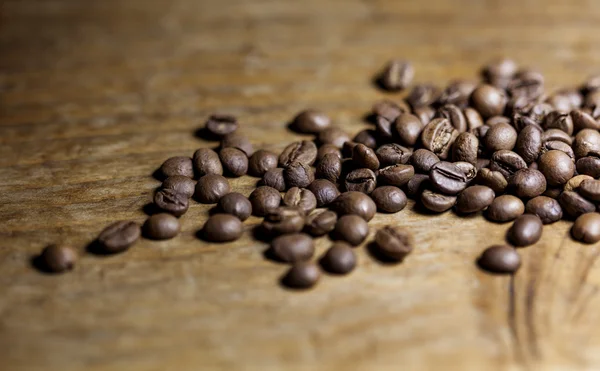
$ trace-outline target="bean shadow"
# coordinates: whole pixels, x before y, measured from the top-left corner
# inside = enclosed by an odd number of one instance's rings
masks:
[[[43,263],[41,255],[37,254],[39,255],[35,255],[30,258],[30,266],[36,270],[40,272],[48,275],[52,275],[53,273],[47,267],[44,263]]]
[[[88,244],[85,249],[86,252],[93,255],[98,256],[108,256],[116,254],[117,253],[112,253],[108,252],[104,249],[102,247],[99,241],[96,239]]]
[[[150,203],[146,203],[142,208],[142,210],[146,215],[151,216],[155,214],[160,213],[161,211],[156,205],[154,202],[148,202]]]
[[[206,127],[202,127],[194,131],[194,136],[200,139],[207,141],[219,141],[222,139],[213,133],[211,133]]]

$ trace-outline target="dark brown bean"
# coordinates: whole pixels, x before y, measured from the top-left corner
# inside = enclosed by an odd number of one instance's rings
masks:
[[[436,102],[441,94],[441,91],[436,86],[429,84],[420,84],[413,87],[406,99],[407,103],[414,109],[422,107],[429,106]]]
[[[451,104],[446,104],[438,109],[437,113],[437,117],[445,118],[449,120],[452,126],[459,132],[465,132],[467,129],[467,121],[462,110],[458,106]]]
[[[574,129],[572,117],[567,113],[559,111],[553,111],[547,115],[544,119],[543,124],[544,129],[556,129],[560,130],[568,135],[572,135]]]
[[[245,153],[240,150],[235,148],[230,147],[221,149],[219,154],[222,165],[226,174],[233,177],[239,177],[246,174],[248,171],[248,158]]]
[[[203,230],[203,236],[207,241],[216,242],[229,242],[234,241],[240,238],[243,232],[243,226],[241,221],[235,216],[228,214],[216,214],[209,217],[209,218],[204,225]]]
[[[341,150],[340,152],[339,148],[331,144],[324,144],[319,147],[317,154],[317,161],[321,161],[327,154],[335,154],[338,158],[342,158]]]
[[[594,178],[588,175],[577,175],[570,179],[564,186],[563,190],[566,191],[576,191],[583,181],[589,179],[594,179]]]
[[[212,114],[208,119],[205,124],[206,130],[212,135],[216,137],[222,137],[233,133],[237,130],[239,125],[236,117],[231,115],[223,114]]]
[[[483,118],[487,118],[502,114],[507,102],[507,97],[503,90],[502,90],[490,85],[481,85],[473,91],[471,96],[472,106],[480,113]]]
[[[509,189],[517,196],[523,198],[532,198],[541,195],[546,189],[546,180],[544,176],[540,171],[532,169],[521,169],[512,176],[509,181]]]
[[[379,77],[379,83],[385,90],[394,91],[405,89],[412,81],[414,76],[414,69],[410,62],[402,60],[391,60],[386,66]]]
[[[587,175],[596,178],[600,177],[600,158],[593,156],[586,156],[588,157],[583,157],[577,160],[576,165],[576,169],[578,173]]]
[[[156,240],[164,240],[173,238],[180,232],[181,228],[180,221],[173,215],[165,213],[161,213],[150,216],[143,225],[143,233],[145,237]]]
[[[487,168],[482,168],[478,173],[475,180],[476,183],[490,187],[496,194],[503,194],[508,185],[508,182],[502,173],[498,171],[494,171]]]
[[[421,140],[424,148],[430,150],[442,160],[448,158],[449,152],[454,141],[458,134],[458,131],[453,127],[448,119],[443,118],[439,118],[431,121],[425,126],[421,135]]]
[[[188,157],[182,156],[178,156],[176,157],[172,157],[166,160],[161,166],[160,170],[164,178],[177,175],[192,178],[194,177],[194,172],[192,164],[192,159]]]
[[[476,164],[478,155],[479,141],[476,136],[471,133],[467,132],[461,132],[457,137],[452,147],[452,161],[462,161],[471,163]]]
[[[308,188],[315,196],[317,204],[317,207],[321,207],[329,205],[332,202],[338,197],[340,193],[336,185],[329,181],[324,179],[317,179],[311,183]]]
[[[369,232],[369,228],[367,222],[361,217],[357,215],[343,215],[338,220],[331,236],[336,240],[342,240],[354,246],[360,245],[366,238]]]
[[[459,212],[464,214],[478,212],[483,210],[489,206],[493,201],[495,197],[494,191],[489,187],[478,185],[465,188],[458,196],[456,203],[456,210]]]
[[[537,160],[542,148],[542,131],[535,126],[526,126],[519,134],[515,146],[515,152],[520,155],[527,164],[529,164]]]
[[[378,117],[382,117],[388,121],[392,122],[401,114],[410,112],[410,108],[406,102],[402,101],[396,103],[388,99],[384,99],[375,103],[372,107],[372,112],[374,116]]]
[[[376,132],[373,130],[366,129],[361,131],[354,137],[353,141],[356,143],[364,144],[366,146],[374,149],[377,147]]]
[[[583,180],[577,189],[577,192],[582,196],[589,200],[594,201],[600,201],[600,180],[591,179],[589,180]]]
[[[497,222],[507,222],[515,219],[524,213],[525,207],[522,201],[518,198],[512,195],[502,195],[495,198],[486,211],[486,217],[490,220]]]
[[[263,149],[257,151],[250,157],[248,165],[248,173],[253,176],[262,177],[268,170],[275,169],[278,163],[278,158],[276,154],[272,152]]]
[[[421,173],[429,173],[431,167],[440,161],[437,155],[430,151],[426,149],[418,149],[413,153],[411,157],[410,162],[413,166],[415,171]]]
[[[402,261],[406,256],[412,252],[414,244],[414,239],[411,233],[406,229],[401,227],[388,225],[379,230],[376,234],[375,238],[375,242],[378,252],[386,257],[395,261]]]
[[[269,212],[266,216],[262,224],[263,230],[271,236],[276,236],[301,232],[304,227],[305,221],[305,215],[304,211],[297,207],[279,207]]]
[[[558,221],[562,218],[563,214],[562,209],[558,201],[552,198],[545,196],[538,196],[528,201],[525,207],[526,213],[536,215],[539,217],[543,224],[550,224]]]
[[[362,144],[357,144],[354,148],[352,154],[352,159],[355,165],[360,168],[366,168],[374,171],[379,170],[380,162],[377,156],[374,151],[370,148]]]
[[[312,165],[315,161],[317,157],[317,147],[313,142],[309,141],[300,141],[292,143],[285,148],[279,157],[279,167],[285,168],[289,166],[294,162],[298,162],[305,165]]]
[[[505,178],[509,178],[516,172],[521,169],[527,168],[527,164],[517,153],[507,150],[501,150],[496,152],[492,155],[489,168],[493,171],[497,171],[501,173]]]
[[[562,151],[555,150],[551,150],[540,156],[538,163],[539,169],[545,177],[548,185],[556,186],[565,184],[569,179],[573,177],[575,170],[575,165],[570,157]]]
[[[600,241],[600,214],[595,212],[590,213],[586,213],[579,216],[575,221],[571,230],[571,233],[574,239],[585,243],[592,244]]]
[[[406,164],[410,160],[412,153],[409,149],[397,144],[393,143],[391,144],[386,144],[381,146],[376,150],[376,154],[380,162],[380,166],[384,167],[387,166],[399,164]]]
[[[350,172],[346,177],[344,184],[347,191],[356,191],[364,193],[369,194],[376,188],[377,184],[377,176],[373,171],[369,169],[364,168],[362,169],[357,169]]]
[[[189,207],[189,198],[185,195],[178,192],[172,189],[162,189],[155,193],[154,199],[154,203],[158,209],[166,212],[178,217],[186,213]]]
[[[342,148],[343,144],[348,141],[350,141],[350,137],[343,130],[334,127],[330,127],[319,132],[318,137],[318,142],[321,144],[330,144],[334,145],[338,148]]]
[[[487,132],[483,140],[483,144],[489,153],[492,153],[501,150],[512,150],[516,144],[517,138],[517,132],[511,125],[503,123],[499,123],[499,124],[492,126]]]
[[[578,132],[584,129],[589,129],[598,130],[600,129],[600,125],[592,116],[585,112],[581,110],[573,110],[570,114],[573,122],[574,132]]]
[[[432,166],[430,173],[430,180],[432,185],[438,190],[445,194],[452,195],[456,195],[467,187],[468,183],[467,174],[459,167],[453,163],[442,161]]]
[[[419,198],[421,193],[430,185],[429,180],[429,176],[424,174],[415,174],[408,182],[406,185],[406,192],[408,196],[414,199]]]
[[[252,205],[250,201],[243,195],[239,193],[233,192],[228,194],[227,194],[220,198],[218,204],[218,210],[223,213],[228,214],[234,215],[242,221],[248,219],[252,213]]]
[[[301,209],[307,215],[313,210],[317,207],[317,200],[314,194],[310,190],[296,187],[293,187],[288,190],[283,199],[284,205],[291,207],[296,207]]]
[[[193,156],[193,166],[196,176],[201,177],[208,174],[212,174],[223,175],[223,168],[219,156],[216,152],[211,149],[205,148],[201,148],[196,151]]]
[[[309,235],[302,233],[295,233],[293,234],[288,234],[277,237],[272,241],[271,246],[274,256],[280,261],[288,263],[295,263],[310,260],[314,254],[315,250],[313,239]]]
[[[307,289],[314,286],[318,281],[321,275],[319,268],[315,263],[309,262],[298,262],[293,264],[281,280],[284,285],[290,288],[299,289]]]
[[[286,184],[283,173],[284,169],[280,168],[275,168],[267,171],[263,176],[260,182],[260,185],[274,188],[279,191],[282,192],[286,190]]]
[[[119,221],[110,225],[103,230],[98,237],[97,241],[98,241],[100,247],[104,253],[118,253],[126,250],[138,240],[141,234],[141,229],[139,225],[132,221]]]
[[[421,121],[417,116],[407,113],[405,113],[398,116],[393,124],[393,128],[396,136],[401,144],[408,146],[414,146],[417,142],[422,131],[424,126]]]
[[[70,270],[72,270],[77,260],[77,253],[72,248],[61,245],[49,245],[43,249],[39,257],[39,261],[44,271],[55,273],[61,273]]]
[[[456,204],[457,197],[434,192],[426,188],[421,194],[421,201],[424,207],[431,211],[438,213],[444,212],[452,208]]]
[[[356,265],[356,256],[352,248],[348,244],[341,242],[336,242],[330,247],[320,260],[321,263],[325,270],[331,273],[338,274],[346,274],[352,271]]]
[[[264,216],[273,210],[280,206],[281,200],[281,196],[279,192],[275,189],[271,187],[265,186],[261,186],[257,188],[250,194],[249,199],[252,205],[252,211],[255,216]]]
[[[389,213],[395,213],[400,211],[406,207],[407,203],[407,198],[403,191],[396,187],[392,186],[383,186],[375,189],[370,195],[373,200],[377,206],[378,211]]]
[[[345,192],[339,195],[331,205],[331,209],[341,216],[344,215],[354,214],[360,216],[367,221],[370,221],[376,213],[376,206],[372,199],[367,195],[363,193],[349,191],[351,192]]]
[[[541,237],[543,229],[543,225],[540,218],[536,215],[529,214],[525,214],[520,216],[514,221],[509,234],[511,242],[516,246],[528,246],[538,242]]]
[[[461,108],[466,108],[467,104],[468,106],[470,96],[474,90],[477,86],[475,82],[464,80],[455,80],[450,82],[439,98],[438,103],[442,105],[452,104],[457,106]]]
[[[587,156],[591,156],[600,157],[600,134],[597,130],[589,129],[582,129],[575,137],[573,143],[572,148],[577,159]]]
[[[221,143],[221,149],[231,147],[236,148],[245,153],[247,157],[250,157],[254,152],[253,146],[247,138],[243,136],[236,133],[231,133],[222,138]]]
[[[521,259],[517,251],[513,247],[506,245],[494,245],[484,250],[478,260],[478,265],[484,270],[495,273],[508,274],[513,274],[518,270],[521,264]]]
[[[317,237],[322,236],[330,232],[334,229],[337,222],[337,214],[331,211],[327,210],[323,211],[319,210],[312,213],[306,218],[305,227],[305,232],[313,236]]]
[[[320,111],[310,109],[301,112],[294,118],[291,125],[292,129],[300,133],[311,134],[318,133],[330,127],[331,121],[329,117],[324,113]]]
[[[221,175],[213,174],[207,174],[199,179],[195,191],[195,198],[198,202],[206,204],[213,204],[218,202],[220,198],[229,193],[231,189],[228,180]]]
[[[319,162],[316,169],[316,177],[319,179],[325,179],[335,183],[337,182],[341,174],[342,170],[342,162],[339,156],[335,153],[331,153],[324,156]]]
[[[196,183],[193,179],[185,176],[176,175],[167,178],[163,181],[162,185],[162,189],[169,189],[183,195],[188,198],[192,197],[195,191],[195,187]]]

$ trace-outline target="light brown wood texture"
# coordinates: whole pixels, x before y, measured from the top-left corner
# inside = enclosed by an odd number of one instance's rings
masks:
[[[286,130],[286,122],[299,110],[310,106],[328,112],[337,124],[353,134],[369,126],[362,118],[376,99],[387,96],[373,87],[371,78],[389,58],[400,57],[414,61],[417,81],[444,84],[454,78],[477,78],[480,65],[503,54],[545,73],[549,87],[574,86],[600,68],[600,1],[446,1],[116,0],[4,0],[0,7],[0,370],[131,370],[595,370],[600,369],[600,270],[595,262],[600,248],[572,242],[567,222],[546,227],[540,243],[521,250],[524,265],[515,277],[487,275],[475,267],[474,260],[485,246],[503,242],[508,225],[491,224],[480,216],[459,219],[456,215],[423,216],[413,211],[413,203],[396,215],[376,215],[371,232],[388,223],[411,227],[417,242],[416,251],[400,265],[382,265],[359,246],[357,271],[346,277],[323,276],[317,287],[307,292],[292,292],[277,285],[287,266],[263,259],[266,244],[252,240],[250,230],[260,219],[247,220],[245,236],[235,244],[205,244],[196,237],[210,207],[194,203],[182,219],[183,233],[166,242],[141,241],[126,253],[103,258],[85,253],[87,244],[111,221],[129,219],[144,222],[143,206],[151,201],[153,191],[160,183],[150,175],[168,156],[192,154],[199,147],[216,146],[193,135],[209,114],[218,110],[236,114],[243,124],[240,130],[257,146],[275,150],[300,137]],[[30,259],[49,243],[72,244],[82,256],[75,270],[65,275],[45,275],[30,267]],[[231,180],[234,189],[249,195],[257,179],[247,177]],[[317,242],[319,255],[331,244],[325,237]]]

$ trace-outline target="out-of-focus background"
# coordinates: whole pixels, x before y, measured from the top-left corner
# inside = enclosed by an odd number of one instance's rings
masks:
[[[450,213],[435,217],[419,215],[409,208],[394,216],[377,215],[371,229],[391,222],[411,227],[418,242],[416,250],[401,266],[385,266],[372,259],[361,246],[357,271],[345,278],[325,276],[313,291],[298,293],[284,290],[276,283],[286,267],[263,259],[266,244],[252,240],[250,230],[260,219],[250,218],[244,238],[232,245],[209,245],[195,237],[210,207],[194,204],[183,218],[183,234],[166,242],[142,241],[124,254],[104,258],[85,254],[87,244],[111,221],[129,219],[144,222],[144,208],[158,184],[151,174],[168,156],[192,154],[200,146],[215,146],[194,135],[210,113],[222,110],[239,116],[242,131],[256,146],[277,150],[299,137],[286,130],[285,125],[297,111],[310,107],[322,109],[352,135],[369,125],[362,119],[376,99],[401,97],[382,93],[373,86],[372,77],[391,57],[412,60],[416,69],[416,82],[433,82],[441,86],[454,78],[477,79],[480,66],[502,55],[544,72],[548,87],[575,86],[600,69],[600,2],[589,0],[331,1],[233,0],[5,0],[0,3],[0,370],[268,370],[547,370],[600,369],[600,317],[598,293],[600,274],[595,266],[598,246],[583,246],[570,241],[566,222],[545,229],[541,242],[522,251],[523,267],[513,279],[480,273],[473,262],[483,247],[503,241],[506,225],[492,225],[480,217],[460,219]],[[83,255],[74,272],[58,276],[43,275],[32,268],[28,260],[48,243],[70,243]],[[234,189],[248,195],[257,179],[243,178],[231,181]],[[322,239],[317,244],[319,254],[330,244]]]

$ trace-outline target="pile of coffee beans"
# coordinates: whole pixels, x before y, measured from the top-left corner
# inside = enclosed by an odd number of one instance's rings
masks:
[[[368,117],[372,127],[351,136],[320,111],[308,110],[298,113],[288,126],[297,133],[314,135],[314,141],[302,140],[289,144],[279,154],[263,149],[255,151],[249,140],[237,132],[240,125],[236,117],[222,114],[209,116],[202,131],[221,143],[218,150],[200,148],[190,157],[171,157],[159,168],[164,180],[154,197],[155,212],[142,227],[133,222],[119,221],[107,227],[98,237],[97,247],[106,254],[126,251],[141,237],[162,240],[175,237],[180,231],[179,219],[188,211],[191,199],[204,204],[216,204],[216,212],[208,218],[200,234],[206,241],[221,243],[238,240],[243,232],[243,222],[253,215],[263,219],[254,236],[271,243],[267,256],[291,265],[281,282],[293,288],[307,288],[316,285],[323,270],[335,274],[347,274],[356,268],[355,247],[366,243],[370,231],[369,222],[377,212],[396,213],[404,209],[410,197],[431,213],[442,213],[452,209],[460,216],[480,213],[495,224],[511,222],[506,243],[486,248],[477,261],[481,268],[494,273],[514,273],[520,268],[520,256],[515,247],[531,246],[540,240],[544,226],[565,219],[573,219],[572,237],[586,244],[600,241],[600,215],[596,211],[600,203],[600,108],[600,77],[591,78],[580,87],[561,89],[549,94],[545,92],[543,75],[534,70],[521,68],[511,59],[499,59],[484,67],[481,81],[454,80],[443,89],[431,84],[412,84],[416,69],[407,61],[395,60],[388,63],[376,80],[380,88],[389,91],[409,91],[400,98],[382,100],[374,104]],[[400,262],[413,250],[415,243],[412,234],[399,223],[376,230],[373,246],[376,254],[392,262]],[[41,256],[51,271],[65,271],[73,266],[75,256],[70,249],[53,246],[46,249]],[[233,191],[227,179],[248,175],[261,179],[248,197]],[[315,239],[329,234],[332,246],[316,261],[315,256]]]

